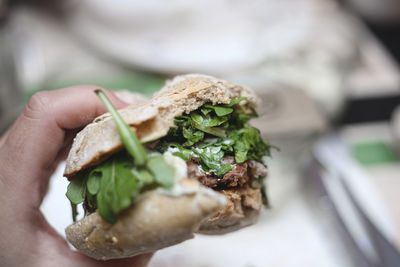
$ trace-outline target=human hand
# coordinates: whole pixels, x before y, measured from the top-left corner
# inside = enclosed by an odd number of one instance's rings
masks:
[[[1,216],[0,225],[0,262],[6,266],[94,266],[146,266],[152,254],[143,255],[128,259],[103,262],[94,260],[74,251],[70,250],[66,242],[48,223],[39,209],[43,199],[47,191],[49,179],[60,161],[65,158],[72,141],[78,130],[106,111],[103,105],[93,92],[98,87],[92,86],[79,86],[51,91],[43,91],[36,94],[31,98],[14,124],[0,139],[0,212]],[[120,108],[127,105],[121,101],[111,93],[106,91],[108,96],[116,107]]]

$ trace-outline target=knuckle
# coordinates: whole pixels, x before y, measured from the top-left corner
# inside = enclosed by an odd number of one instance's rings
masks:
[[[49,92],[47,91],[40,91],[36,93],[28,100],[23,112],[26,117],[32,118],[36,118],[41,114],[46,113],[51,103],[50,101]]]

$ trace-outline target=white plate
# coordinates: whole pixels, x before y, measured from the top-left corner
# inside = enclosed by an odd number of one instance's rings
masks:
[[[224,0],[205,0],[201,1],[189,0],[185,1],[179,0],[164,1],[158,0],[145,1],[101,0],[89,0],[77,2],[76,7],[69,17],[68,22],[71,30],[93,48],[123,63],[160,72],[169,73],[189,72],[222,73],[243,70],[260,64],[266,57],[284,52],[304,41],[306,36],[309,32],[312,8],[309,1],[291,1],[287,0],[275,1],[256,1],[248,2]]]

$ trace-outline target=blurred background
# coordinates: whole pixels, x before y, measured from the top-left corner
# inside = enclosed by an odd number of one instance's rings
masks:
[[[223,236],[200,236],[173,247],[157,252],[149,266],[263,266],[400,266],[400,74],[398,64],[400,57],[400,2],[395,0],[266,0],[262,1],[212,0],[128,1],[116,0],[56,1],[34,0],[0,0],[0,133],[7,129],[32,94],[40,90],[49,90],[77,84],[96,84],[115,90],[129,90],[149,96],[163,85],[165,80],[177,74],[197,72],[212,75],[245,85],[255,90],[263,101],[259,112],[261,116],[254,123],[269,141],[280,148],[269,161],[268,192],[272,206],[263,212],[257,225]],[[71,223],[70,207],[65,195],[67,180],[61,178],[64,166],[60,166],[53,176],[49,193],[42,206],[43,213],[60,234],[64,235],[64,228]]]

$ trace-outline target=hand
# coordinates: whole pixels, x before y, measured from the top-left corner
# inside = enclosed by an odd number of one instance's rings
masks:
[[[51,91],[43,91],[32,96],[13,126],[0,138],[0,254],[0,261],[3,266],[108,266],[112,266],[116,263],[120,266],[146,266],[152,255],[148,254],[128,259],[103,262],[94,260],[77,252],[70,250],[66,242],[48,223],[39,209],[47,190],[50,177],[60,160],[64,159],[78,130],[106,111],[102,103],[93,92],[98,87],[92,86],[79,86]],[[108,96],[116,107],[120,108],[127,105],[121,101],[111,93],[106,91]]]

